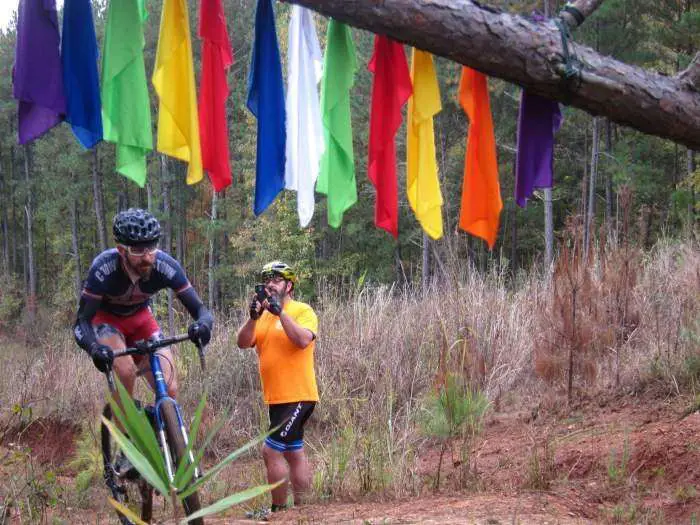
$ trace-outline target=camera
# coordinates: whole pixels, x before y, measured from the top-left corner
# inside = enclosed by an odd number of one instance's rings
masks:
[[[255,287],[255,292],[258,302],[262,304],[263,302],[264,301],[270,297],[266,290],[265,285],[263,284],[256,284]]]

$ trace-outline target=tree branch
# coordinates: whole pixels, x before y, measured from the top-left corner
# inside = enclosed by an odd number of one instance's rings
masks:
[[[562,79],[567,64],[563,55],[560,31],[553,22],[535,23],[526,18],[496,11],[469,0],[288,0],[350,25],[392,38],[521,86],[531,92],[584,110],[594,115],[603,115],[620,124],[632,127],[646,133],[670,139],[700,151],[700,94],[688,88],[679,78],[663,76],[604,56],[585,46],[572,45],[583,66],[579,81],[573,85]],[[590,12],[603,1],[588,1]]]
[[[566,24],[571,31],[583,23],[605,0],[578,0],[567,5],[558,15]]]
[[[677,75],[677,78],[686,86],[690,89],[700,92],[700,52],[698,52],[688,67]]]

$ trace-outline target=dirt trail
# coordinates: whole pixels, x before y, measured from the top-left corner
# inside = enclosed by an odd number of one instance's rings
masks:
[[[378,501],[376,497],[357,497],[357,501],[317,503],[271,515],[270,522],[303,524],[338,523],[378,524],[429,523],[451,524],[466,523],[495,525],[499,523],[544,524],[625,523],[689,523],[700,520],[700,412],[679,419],[689,400],[621,397],[591,401],[559,415],[545,415],[535,410],[501,413],[491,416],[477,445],[472,451],[479,490],[458,489],[460,467],[447,460],[439,494],[428,492],[422,496],[394,501]],[[66,439],[42,439],[59,437],[44,422],[26,435],[37,458],[56,460],[67,448],[69,429],[61,428],[58,434]],[[103,504],[98,508],[81,510],[71,516],[70,523],[111,523],[109,510]],[[438,449],[428,449],[421,458],[420,472],[427,476],[435,474],[439,453]],[[242,518],[243,510],[234,508],[223,517],[206,521],[212,524],[257,522]],[[540,475],[533,479],[543,485],[542,490],[532,490],[534,457],[539,459]],[[53,508],[45,517],[61,516],[64,520],[75,510]],[[95,505],[102,502],[95,488]]]

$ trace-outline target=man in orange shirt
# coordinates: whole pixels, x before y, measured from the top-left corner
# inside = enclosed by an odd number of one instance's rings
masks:
[[[287,478],[291,481],[295,505],[301,504],[303,495],[311,485],[311,469],[303,447],[303,426],[313,411],[319,398],[314,370],[314,352],[318,323],[316,314],[309,305],[294,300],[292,296],[297,277],[293,269],[285,263],[275,261],[264,265],[262,272],[263,287],[254,296],[250,305],[250,319],[238,330],[237,345],[241,348],[255,347],[259,358],[259,368],[264,399],[269,408],[270,429],[277,428],[265,441],[262,452],[266,467],[268,482],[274,483]],[[272,512],[282,510],[286,506],[288,487],[286,481],[272,491]]]

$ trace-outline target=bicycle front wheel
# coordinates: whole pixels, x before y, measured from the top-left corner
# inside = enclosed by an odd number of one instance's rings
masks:
[[[176,469],[183,457],[185,461],[190,462],[190,458],[186,453],[187,446],[185,440],[184,429],[180,427],[179,421],[174,404],[169,403],[163,403],[161,410],[161,414],[165,428],[166,437],[168,446],[173,462],[174,471]],[[198,493],[195,492],[183,500],[183,507],[186,515],[192,514],[201,509]],[[195,525],[204,525],[203,518],[190,521]]]
[[[120,473],[116,467],[118,452],[118,447],[105,424],[101,424],[101,448],[104,470],[103,475],[108,488],[112,495],[113,499],[129,508],[144,521],[148,522],[152,518],[153,500],[153,490],[143,479],[133,473]],[[103,410],[103,417],[115,423],[110,405],[106,404]],[[118,513],[121,525],[133,525],[132,521],[122,514]]]

